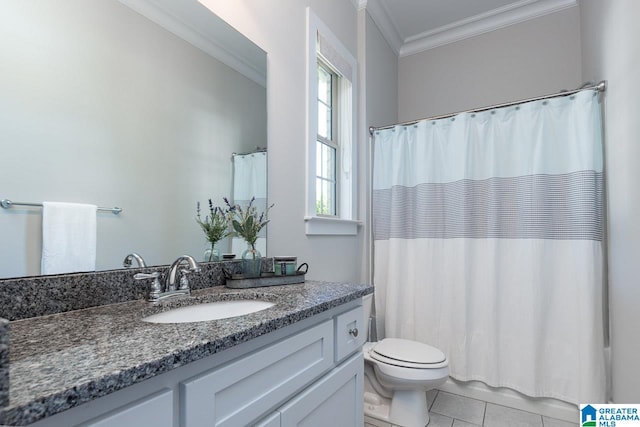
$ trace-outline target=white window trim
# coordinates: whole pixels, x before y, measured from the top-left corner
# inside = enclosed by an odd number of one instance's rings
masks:
[[[339,218],[322,216],[305,216],[306,228],[306,235],[356,235],[357,233],[358,227],[362,225],[361,221],[353,220],[348,220]]]
[[[307,235],[357,235],[361,222],[357,220],[357,153],[356,149],[357,145],[357,61],[325,24],[307,7],[307,62],[306,67],[307,105],[306,126],[307,134],[306,195],[306,216],[304,217]],[[316,43],[318,33],[350,64],[351,75],[343,76],[351,82],[352,104],[351,154],[348,168],[350,176],[349,185],[350,199],[346,204],[343,197],[340,203],[340,210],[337,217],[317,216],[316,211],[316,149],[318,112],[317,107],[317,96],[318,90],[317,77],[317,66],[318,56]],[[340,185],[342,191],[344,183],[341,176]]]

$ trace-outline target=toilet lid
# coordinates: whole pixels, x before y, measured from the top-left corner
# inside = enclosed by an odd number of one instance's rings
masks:
[[[434,364],[443,362],[447,359],[442,351],[429,345],[409,340],[393,338],[386,338],[376,344],[370,353],[373,358],[384,362],[383,358],[390,359],[400,362],[407,362],[415,364]],[[380,358],[375,356],[381,356]]]

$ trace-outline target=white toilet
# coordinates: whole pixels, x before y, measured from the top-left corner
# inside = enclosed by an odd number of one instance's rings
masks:
[[[366,342],[363,347],[365,363],[365,384],[364,409],[365,415],[394,425],[405,427],[424,427],[429,421],[426,392],[444,383],[448,377],[448,361],[443,352],[438,349],[422,343],[404,339],[386,338],[378,342]],[[363,298],[365,319],[364,325],[368,325],[373,295],[368,295]]]

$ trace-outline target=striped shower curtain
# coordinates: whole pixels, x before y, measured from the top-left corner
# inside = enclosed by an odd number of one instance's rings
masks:
[[[373,217],[377,327],[382,336],[413,339],[441,348],[449,358],[451,377],[463,381],[478,380],[495,387],[508,387],[533,397],[551,397],[574,403],[605,402],[603,302],[604,274],[603,172],[601,114],[597,92],[587,90],[575,94],[477,113],[465,113],[449,118],[376,131],[374,137]]]

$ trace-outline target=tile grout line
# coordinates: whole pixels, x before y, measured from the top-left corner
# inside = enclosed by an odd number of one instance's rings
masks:
[[[485,401],[484,403],[484,407],[482,423],[481,425],[484,426],[485,424],[486,414],[487,410],[488,402]]]

